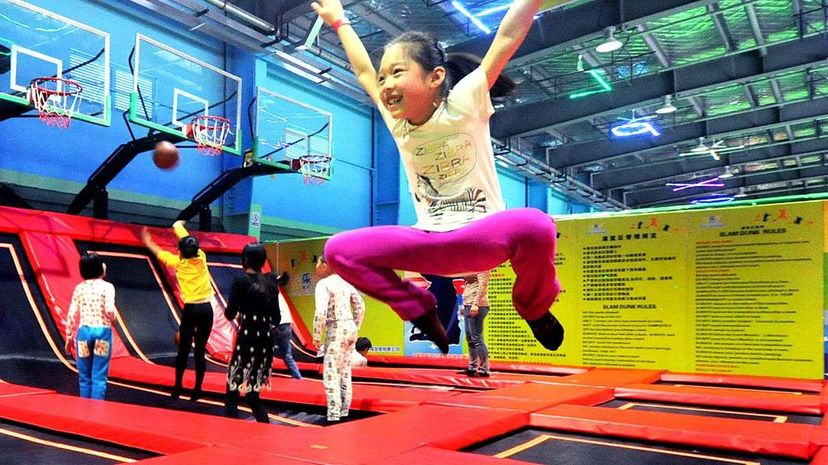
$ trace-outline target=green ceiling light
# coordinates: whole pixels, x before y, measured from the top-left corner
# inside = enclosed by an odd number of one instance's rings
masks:
[[[590,75],[594,81],[596,81],[601,88],[596,90],[582,91],[572,93],[569,97],[570,99],[574,99],[583,97],[594,94],[612,91],[613,89],[612,85],[606,80],[598,69],[590,69],[585,72]]]

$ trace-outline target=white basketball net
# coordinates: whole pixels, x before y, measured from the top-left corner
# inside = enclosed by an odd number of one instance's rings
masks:
[[[83,88],[77,81],[51,77],[32,79],[29,90],[29,100],[38,112],[39,117],[46,125],[64,129],[69,127],[73,114],[77,108]]]
[[[300,165],[299,172],[303,175],[304,183],[307,184],[321,184],[326,181],[330,174],[330,167],[331,157],[323,155],[307,155],[299,158]]]
[[[216,116],[201,116],[194,119],[192,123],[193,137],[197,143],[199,153],[210,156],[215,156],[220,155],[223,149],[226,139],[230,133],[230,121],[224,117]]]

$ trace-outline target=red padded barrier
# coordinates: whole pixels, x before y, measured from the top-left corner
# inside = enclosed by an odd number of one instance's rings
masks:
[[[526,465],[527,462],[508,459],[498,458],[486,455],[453,451],[431,447],[423,446],[396,456],[382,459],[381,461],[371,463],[366,465],[418,465],[431,464],[472,465]]]
[[[26,395],[38,394],[55,393],[55,391],[20,385],[3,382],[0,382],[0,397],[12,397]]]
[[[553,382],[568,383],[601,387],[613,387],[622,386],[631,383],[652,383],[660,380],[660,372],[649,370],[627,369],[597,368],[580,374],[554,379]]]
[[[61,334],[65,336],[65,321],[68,315],[71,299],[75,286],[83,281],[78,266],[80,255],[71,237],[37,232],[22,231],[19,235],[46,301],[54,322]],[[113,331],[113,342],[112,357],[118,357],[129,356],[128,352],[118,334]]]
[[[739,375],[700,374],[696,373],[663,373],[660,381],[680,384],[681,383],[707,384],[721,386],[746,387],[769,388],[818,393],[822,391],[824,384],[823,380],[817,380]]]
[[[464,371],[462,375],[454,370],[441,369],[373,367],[365,367],[353,368],[352,373],[354,378],[366,378],[425,384],[434,384],[438,385],[479,388],[496,388],[512,386],[518,384],[523,384],[531,380],[531,376],[496,373],[488,378],[474,378],[467,376]]]
[[[463,394],[444,400],[428,402],[433,404],[515,410],[529,413],[564,403],[568,403],[584,405],[594,405],[613,400],[613,390],[608,388],[596,388],[577,386],[527,384],[483,393]]]
[[[617,398],[669,402],[696,405],[721,406],[740,408],[811,414],[821,414],[821,401],[820,396],[813,394],[802,394],[779,391],[760,391],[762,390],[719,387],[630,384],[616,389],[615,393]]]
[[[424,444],[436,447],[455,450],[520,428],[526,425],[528,418],[525,414],[501,410],[500,411],[426,405],[386,415],[377,416],[326,428],[314,429],[309,435],[307,429],[297,428],[279,435],[275,440],[254,439],[231,444],[240,447],[321,464],[331,464],[354,465],[375,462],[388,463],[390,458],[419,447]]]
[[[142,460],[134,463],[142,465],[216,465],[239,464],[274,465],[308,465],[306,461],[293,460],[278,456],[260,453],[259,452],[223,446],[216,446],[191,450],[179,453]],[[273,439],[278,441],[278,437]]]
[[[424,367],[453,368],[459,370],[465,370],[468,366],[468,359],[466,355],[460,356],[451,355],[445,356],[422,355],[404,356],[378,355],[368,355],[369,364],[379,364]],[[552,366],[543,364],[521,363],[490,361],[490,367],[492,371],[515,372],[549,375],[567,375],[587,372],[589,368],[585,367]]]
[[[277,425],[267,425],[213,416],[105,401],[86,399],[56,394],[0,398],[0,417],[57,431],[75,434],[156,453],[171,454],[199,448],[213,444],[245,440],[260,437],[275,442],[279,435],[294,428]]]
[[[820,447],[810,462],[810,465],[828,465],[828,448],[824,447]]]
[[[559,405],[531,415],[530,422],[533,426],[557,430],[620,437],[717,449],[721,449],[807,459],[815,452],[816,447],[811,441],[817,427],[805,424],[762,422],[758,421],[656,412],[622,410],[609,408],[568,405]]]
[[[416,387],[402,388],[389,386],[369,385],[355,383],[353,391],[352,409],[379,412],[391,412],[416,406],[430,400],[448,399],[458,393]],[[301,404],[326,406],[326,399],[322,380],[310,379],[299,380],[287,377],[272,377],[270,389],[261,390],[261,399]],[[111,361],[109,378],[125,380],[166,387],[171,387],[174,379],[174,367],[150,365],[129,356]],[[226,374],[221,372],[206,372],[203,387],[204,391],[223,394],[226,388]],[[193,386],[194,374],[192,370],[186,371],[184,381],[185,388]]]

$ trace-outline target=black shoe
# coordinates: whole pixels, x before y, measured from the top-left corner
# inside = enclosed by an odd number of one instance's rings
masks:
[[[477,377],[486,378],[490,377],[490,376],[489,372],[481,371],[479,371],[475,373]]]
[[[419,317],[412,319],[411,323],[418,328],[421,332],[425,334],[427,338],[435,344],[443,354],[447,354],[449,351],[449,345],[447,336],[445,330],[440,322],[435,307]]]
[[[478,372],[476,370],[468,369],[466,371],[465,369],[465,374],[470,377],[476,377],[478,376]]]
[[[564,329],[559,321],[550,313],[547,313],[539,319],[527,322],[535,338],[547,349],[551,351],[557,350],[562,343],[564,335]]]
[[[174,387],[170,394],[170,397],[173,399],[179,399],[181,391],[181,388],[177,387]]]
[[[190,401],[195,402],[199,400],[202,396],[203,393],[201,389],[197,389],[192,392],[192,393],[190,397]]]

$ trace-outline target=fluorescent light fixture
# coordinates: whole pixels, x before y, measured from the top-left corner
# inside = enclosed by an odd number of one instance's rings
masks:
[[[721,182],[719,177],[716,177],[697,182],[685,183],[666,183],[665,185],[674,187],[671,191],[676,192],[681,191],[690,188],[698,187],[709,188],[714,188],[723,187],[726,185],[722,182]]]
[[[452,3],[453,7],[459,12],[465,16],[474,24],[481,30],[486,34],[490,34],[491,30],[478,18],[470,12],[460,3],[456,0],[453,0]]]
[[[690,204],[702,204],[723,203],[730,202],[734,200],[734,196],[722,195],[717,196],[709,197],[692,200]]]
[[[312,27],[308,30],[307,34],[304,39],[300,45],[296,47],[296,50],[302,51],[311,48],[317,38],[322,26],[324,25],[324,21],[321,16],[318,16],[315,22]]]
[[[663,105],[659,108],[655,110],[655,113],[662,115],[669,114],[678,110],[672,103],[672,97],[669,95],[665,96]]]
[[[641,118],[636,118],[634,111],[632,118],[628,119],[624,118],[620,118],[624,123],[616,125],[610,129],[612,134],[618,137],[628,137],[640,135],[649,134],[654,137],[660,135],[660,133],[653,124],[647,121],[655,117],[653,116],[649,116]]]
[[[569,98],[574,99],[598,93],[608,92],[613,90],[612,86],[604,77],[601,72],[597,69],[590,69],[585,72],[588,74],[598,83],[601,88],[602,89],[585,91],[575,92],[570,94]]]
[[[739,187],[737,193],[733,196],[736,198],[742,198],[747,197],[747,195],[745,187]]]
[[[614,26],[610,26],[605,29],[604,34],[605,39],[603,43],[599,44],[595,49],[598,53],[609,53],[617,50],[623,47],[623,43],[619,40],[614,37],[615,28]]]

